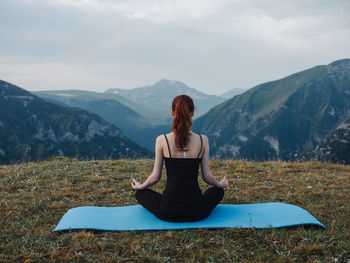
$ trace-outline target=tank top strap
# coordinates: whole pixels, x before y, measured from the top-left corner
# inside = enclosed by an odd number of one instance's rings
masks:
[[[170,159],[171,157],[171,153],[168,141],[166,134],[164,134],[164,136],[166,140],[168,148]]]
[[[202,137],[200,133],[199,135],[201,140],[201,147],[197,157],[198,159],[202,151],[203,143]]]

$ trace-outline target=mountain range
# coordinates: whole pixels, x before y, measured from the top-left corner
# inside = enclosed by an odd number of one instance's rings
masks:
[[[155,139],[159,134],[170,132],[171,126],[170,108],[173,97],[180,94],[187,94],[193,97],[199,117],[193,120],[193,131],[208,135],[211,147],[211,158],[238,158],[263,161],[271,159],[294,160],[312,156],[317,159],[345,163],[349,163],[350,91],[350,59],[342,59],[326,65],[317,66],[291,75],[281,79],[261,84],[226,100],[222,97],[205,94],[189,87],[179,81],[161,80],[153,85],[130,90],[118,89],[111,89],[103,93],[76,90],[44,91],[33,94],[4,81],[0,81],[0,162],[7,162],[15,160],[40,159],[55,155],[78,156],[91,158],[151,156],[154,146]],[[224,95],[231,97],[233,91]],[[128,137],[137,143],[129,141]],[[146,147],[149,151],[138,145]]]
[[[169,126],[168,117],[168,113],[138,104],[116,94],[105,93],[101,93],[79,90],[58,90],[54,91],[45,91],[35,92],[36,95],[50,102],[71,107],[77,107],[96,114],[105,120],[119,128],[129,138],[139,144],[147,147],[153,152],[154,145],[148,144],[143,135],[149,133],[144,131],[149,130],[155,127],[164,125]]]
[[[103,159],[110,158],[151,156],[151,153],[130,140],[116,127],[107,122],[95,114],[76,108],[67,107],[48,102],[34,95],[29,92],[7,82],[0,80],[0,163],[6,163],[27,160],[42,160],[51,156],[61,155],[70,157]]]
[[[144,147],[152,151],[154,150],[154,143],[155,139],[159,134],[170,131],[172,118],[171,113],[171,103],[173,98],[180,94],[187,94],[192,97],[196,105],[195,116],[198,116],[226,99],[217,96],[209,95],[189,87],[183,83],[178,81],[172,81],[164,79],[150,86],[128,90],[122,89],[112,89],[102,93],[79,90],[65,90],[43,91],[35,92],[34,94],[48,101],[61,105],[80,108],[96,114],[117,127],[132,140]]]
[[[109,93],[116,94],[120,95],[134,102],[154,109],[163,111],[167,113],[169,119],[171,119],[171,104],[174,97],[181,94],[185,94],[190,96],[193,100],[196,108],[194,118],[197,118],[205,113],[213,107],[226,100],[225,98],[213,95],[209,95],[189,87],[185,84],[179,81],[178,81],[164,79],[157,82],[153,85],[132,89],[109,89],[104,92]]]
[[[261,84],[213,108],[207,113],[194,121],[193,129],[198,132],[207,134],[211,143],[211,155],[220,158],[243,158],[253,160],[266,160],[275,158],[288,160],[301,157],[319,144],[342,122],[350,116],[350,59],[343,59],[327,65],[318,66],[289,76],[282,79]]]

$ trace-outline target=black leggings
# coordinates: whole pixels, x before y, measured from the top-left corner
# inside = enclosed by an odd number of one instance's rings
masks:
[[[222,199],[224,195],[224,191],[222,188],[210,187],[203,193],[202,198],[201,205],[199,209],[195,211],[192,210],[188,212],[184,211],[170,211],[166,209],[162,208],[161,204],[163,200],[163,196],[159,193],[147,188],[143,190],[137,190],[135,195],[138,203],[148,210],[153,214],[159,218],[166,221],[175,222],[198,221],[208,216],[215,207],[219,204]]]

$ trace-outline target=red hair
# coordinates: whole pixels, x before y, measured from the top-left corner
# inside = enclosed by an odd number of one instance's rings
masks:
[[[194,107],[193,100],[189,96],[185,95],[180,95],[175,97],[172,104],[172,110],[174,115],[174,119],[172,125],[172,131],[174,132],[175,138],[176,147],[183,151],[188,151],[184,149],[187,143],[187,137],[190,133],[190,129],[192,124],[192,116],[194,112]]]

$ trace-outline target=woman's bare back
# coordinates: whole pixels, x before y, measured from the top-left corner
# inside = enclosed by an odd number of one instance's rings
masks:
[[[201,137],[198,134],[191,132],[188,138],[187,144],[185,148],[186,151],[181,151],[176,147],[175,140],[175,136],[173,132],[172,133],[166,134],[169,144],[172,159],[173,158],[198,158],[198,153],[200,158],[202,155],[203,149],[203,145],[201,141]],[[170,156],[167,144],[165,138],[164,139],[165,143],[162,143],[162,148],[164,157],[168,158]]]

